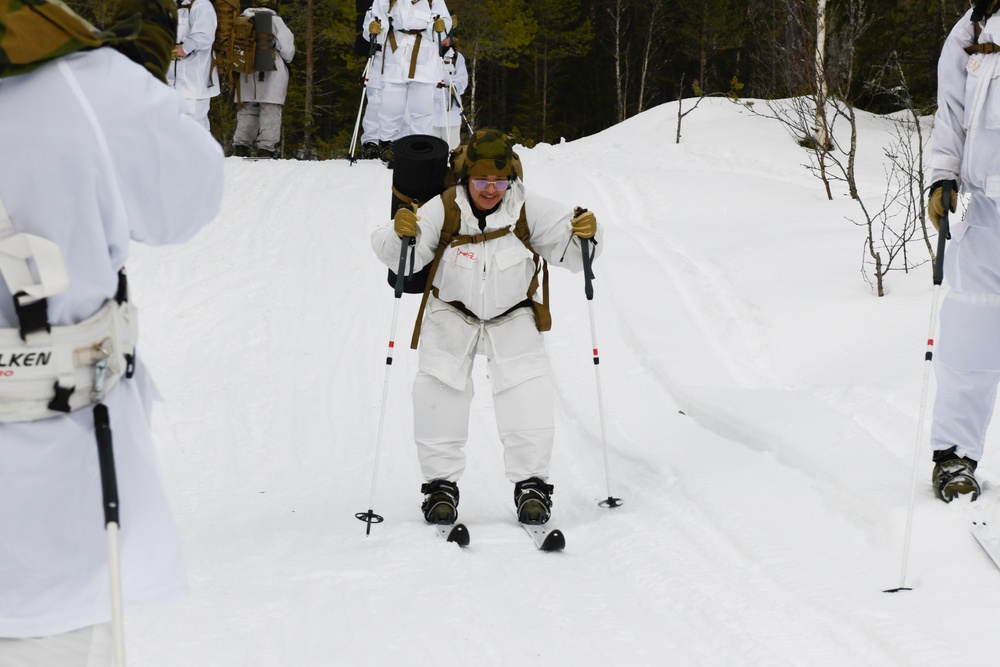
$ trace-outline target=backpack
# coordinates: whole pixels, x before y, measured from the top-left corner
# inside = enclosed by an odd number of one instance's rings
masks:
[[[232,90],[234,84],[233,71],[233,65],[236,56],[234,34],[236,21],[240,16],[240,0],[211,0],[217,16],[217,27],[213,47],[214,51],[213,66],[219,74],[221,85],[226,90]]]
[[[276,70],[274,50],[275,41],[272,26],[272,14],[264,12],[249,16],[243,16],[240,11],[240,0],[212,0],[218,20],[214,46],[215,55],[213,63],[225,83],[225,87],[229,90],[233,89],[236,75],[252,75]]]
[[[265,11],[249,16],[237,16],[233,29],[234,55],[232,66],[233,71],[241,75],[261,74],[276,70],[275,59],[275,37],[273,33],[273,14]]]

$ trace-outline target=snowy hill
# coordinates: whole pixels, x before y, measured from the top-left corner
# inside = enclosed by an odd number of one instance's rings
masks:
[[[595,211],[606,228],[606,250],[596,266],[595,299],[612,492],[625,500],[619,509],[597,506],[608,495],[591,352],[590,320],[581,275],[552,270],[553,329],[547,336],[557,389],[554,522],[568,536],[565,553],[539,554],[513,520],[511,486],[504,477],[485,368],[480,358],[460,512],[474,540],[465,551],[436,538],[419,513],[421,480],[412,443],[410,388],[417,358],[407,345],[419,298],[406,296],[401,304],[373,508],[387,519],[368,535],[354,515],[369,506],[393,295],[368,243],[371,230],[389,216],[391,172],[374,163],[227,160],[227,194],[220,217],[186,247],[134,250],[129,269],[143,320],[143,353],[166,400],[156,411],[155,434],[185,545],[193,593],[174,607],[127,615],[129,663],[149,667],[552,665],[836,666],[929,667],[995,662],[1000,651],[995,625],[1000,573],[968,532],[970,517],[1000,520],[1000,435],[991,436],[980,471],[985,496],[973,506],[937,502],[930,491],[930,456],[923,438],[906,592],[887,594],[899,581],[931,294],[930,266],[889,276],[889,297],[876,299],[860,275],[864,233],[845,218],[858,216],[853,202],[840,191],[832,203],[803,164],[807,157],[780,125],[724,101],[707,101],[684,120],[682,144],[674,145],[677,105],[665,104],[591,138],[521,150],[528,187]],[[879,191],[887,119],[860,117],[861,187]]]

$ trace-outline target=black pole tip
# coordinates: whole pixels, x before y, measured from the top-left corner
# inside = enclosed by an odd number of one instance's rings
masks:
[[[366,512],[360,512],[355,514],[355,517],[360,520],[366,522],[367,526],[366,531],[366,535],[370,534],[371,526],[374,523],[381,523],[385,520],[382,516],[375,514],[371,509]]]
[[[610,496],[608,498],[599,502],[598,505],[605,508],[616,508],[622,505],[623,501],[619,498],[615,498]]]

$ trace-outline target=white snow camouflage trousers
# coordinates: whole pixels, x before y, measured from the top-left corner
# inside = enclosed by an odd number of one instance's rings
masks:
[[[536,329],[533,314],[529,308],[521,308],[483,324],[431,296],[422,326],[418,362],[419,370],[413,385],[414,434],[421,470],[426,481],[437,479],[458,481],[465,469],[465,445],[468,437],[470,408],[473,392],[471,373],[482,335],[485,348],[499,436],[503,445],[506,476],[512,483],[532,477],[548,478],[554,438],[554,392],[549,363],[542,336]]]
[[[273,152],[281,138],[282,104],[259,102],[244,102],[237,114],[237,125],[233,141],[234,145],[251,146],[255,145],[260,149]]]
[[[945,252],[945,276],[950,289],[941,307],[939,342],[933,363],[937,387],[931,432],[931,449],[941,450],[956,446],[956,454],[978,461],[982,458],[986,434],[993,412],[1000,372],[1000,215],[999,202],[974,189],[965,221],[957,221],[952,226],[952,239]]]

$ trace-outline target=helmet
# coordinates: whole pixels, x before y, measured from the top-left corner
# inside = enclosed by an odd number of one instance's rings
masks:
[[[486,176],[490,175],[507,178],[513,180],[517,178],[512,144],[506,134],[497,129],[488,129],[475,132],[468,142],[460,175],[464,178]]]

